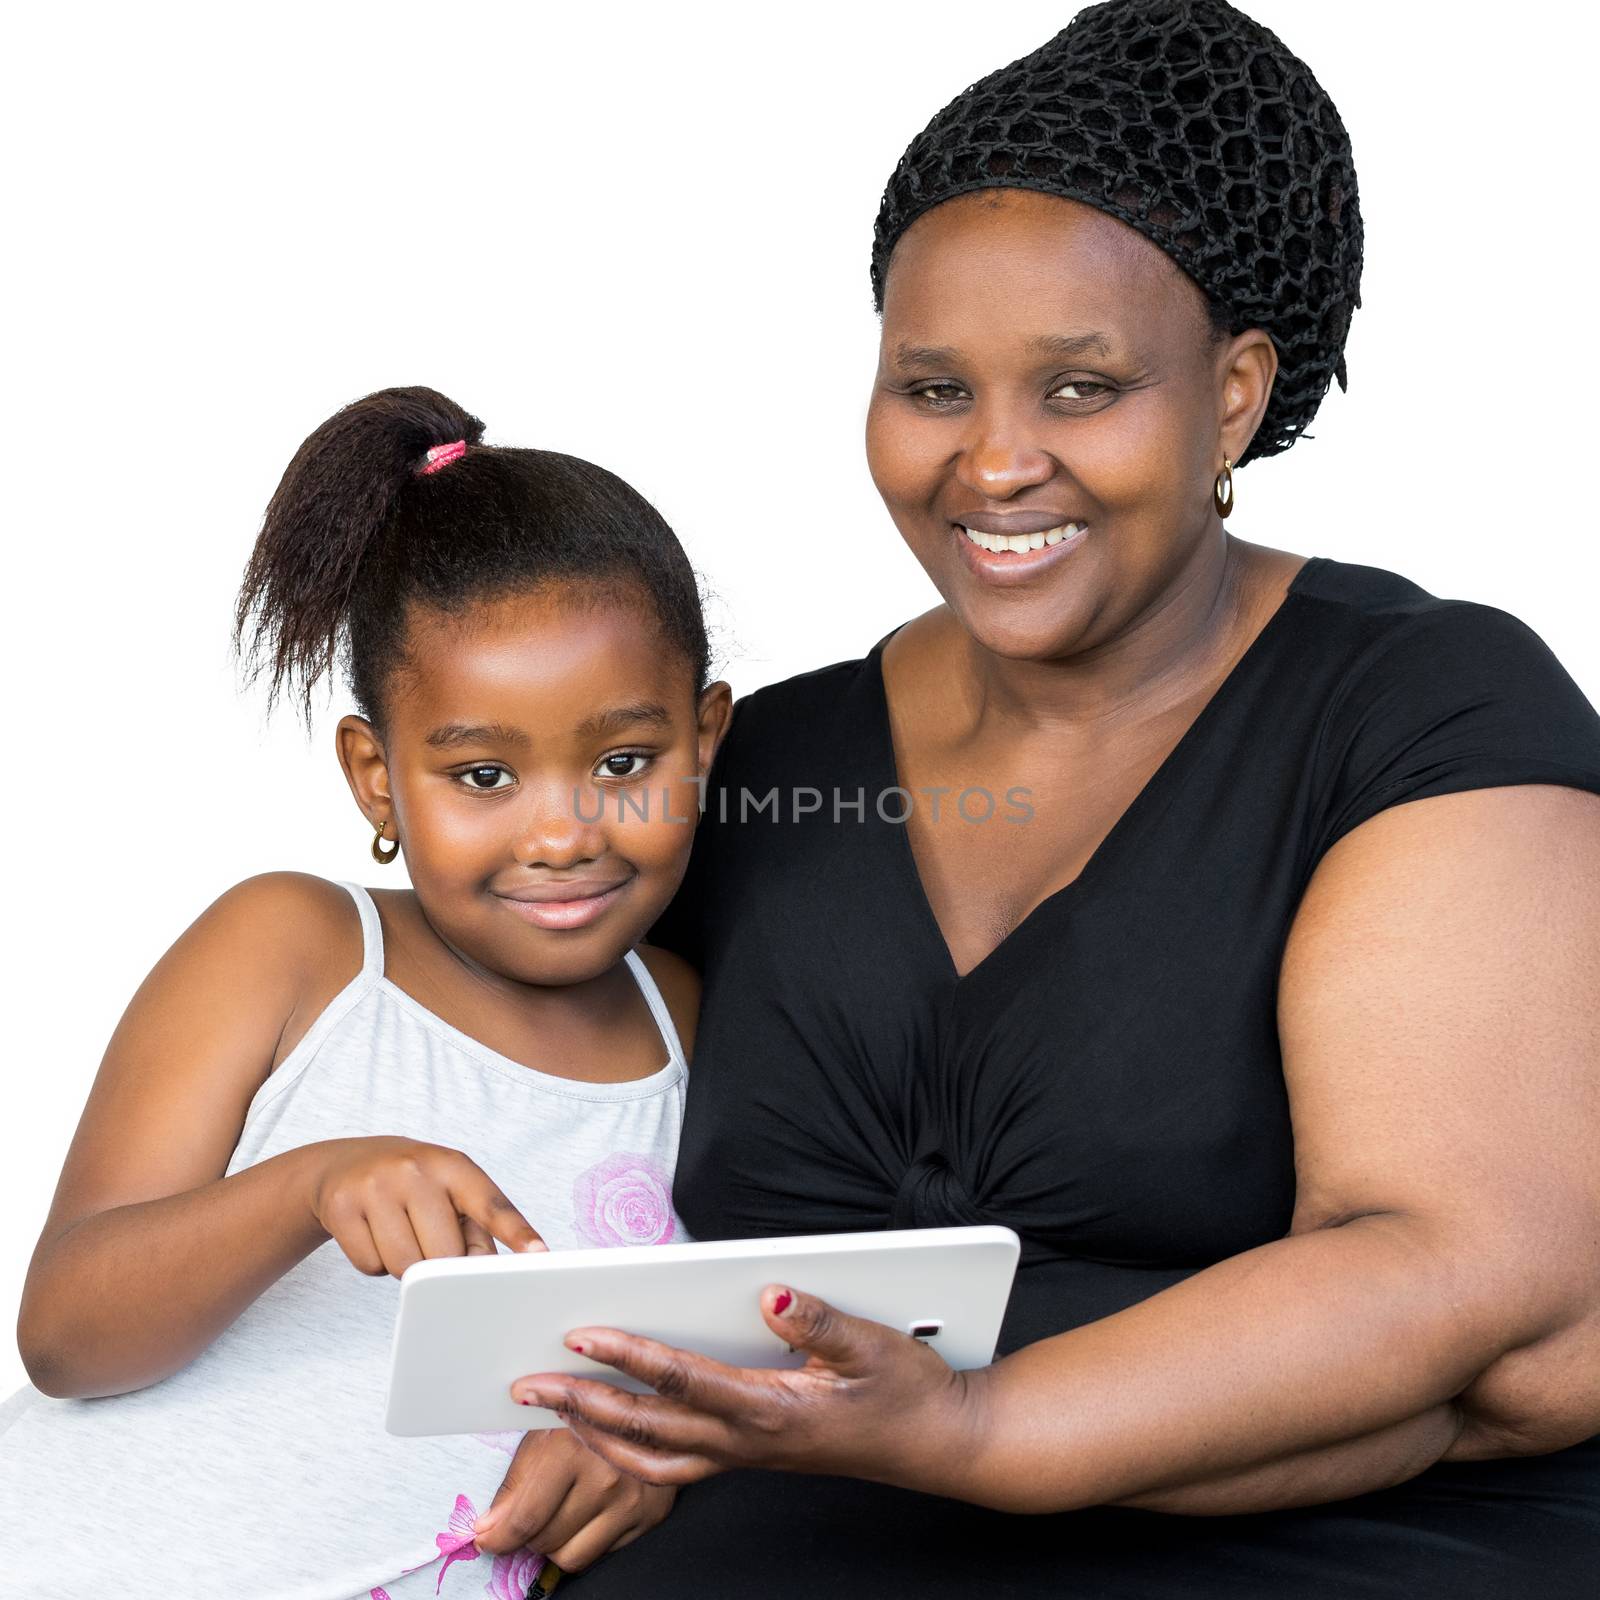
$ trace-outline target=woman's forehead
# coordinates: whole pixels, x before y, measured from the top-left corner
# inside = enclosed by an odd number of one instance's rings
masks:
[[[886,281],[883,318],[884,356],[904,365],[909,353],[949,344],[961,328],[985,342],[1059,343],[1097,333],[1108,348],[1063,349],[1057,353],[1136,357],[1142,348],[1171,336],[1189,338],[1203,297],[1167,254],[1122,221],[1081,202],[1028,190],[988,189],[961,195],[932,208],[909,227],[894,251]]]

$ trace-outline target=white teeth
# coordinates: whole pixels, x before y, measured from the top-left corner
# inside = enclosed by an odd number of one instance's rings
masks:
[[[1021,553],[1054,545],[1087,527],[1083,522],[1071,522],[1047,531],[1025,535],[993,535],[963,527],[963,531],[971,542],[987,551]]]

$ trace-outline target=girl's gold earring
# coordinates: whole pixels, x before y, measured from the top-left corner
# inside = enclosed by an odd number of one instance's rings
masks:
[[[1214,481],[1214,505],[1219,517],[1226,518],[1234,507],[1231,463],[1225,455],[1223,468]]]
[[[397,840],[387,852],[381,849],[387,825],[386,821],[377,825],[376,833],[371,845],[371,851],[374,858],[379,864],[389,864],[400,854],[400,846]]]

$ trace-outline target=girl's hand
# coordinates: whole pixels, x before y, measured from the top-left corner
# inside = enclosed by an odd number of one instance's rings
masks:
[[[554,1429],[526,1434],[489,1509],[475,1525],[475,1541],[480,1549],[496,1555],[526,1548],[539,1552],[565,1572],[578,1572],[609,1551],[629,1543],[667,1517],[676,1496],[676,1489],[647,1484],[621,1471],[583,1446],[570,1432]]]
[[[426,1258],[496,1254],[496,1239],[518,1252],[547,1249],[537,1232],[481,1169],[458,1150],[397,1137],[365,1137],[317,1143],[312,1171],[310,1205],[315,1219],[361,1273],[399,1277],[412,1264]]]
[[[955,1372],[926,1345],[885,1325],[845,1315],[815,1297],[769,1285],[760,1298],[763,1316],[774,1333],[809,1359],[796,1370],[737,1368],[642,1337],[602,1328],[575,1329],[565,1340],[570,1349],[650,1384],[655,1395],[636,1395],[600,1381],[546,1373],[520,1379],[511,1387],[514,1398],[554,1409],[587,1448],[646,1483],[686,1484],[735,1466],[851,1476],[941,1493],[953,1493],[981,1438],[981,1374]]]

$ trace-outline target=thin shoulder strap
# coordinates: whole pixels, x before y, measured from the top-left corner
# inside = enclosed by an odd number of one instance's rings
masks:
[[[647,1003],[672,1060],[686,1067],[687,1061],[671,1014],[647,965],[634,949],[625,951],[625,959]]]
[[[371,895],[365,887],[350,881],[338,880],[341,886],[347,890],[355,901],[360,917],[363,935],[363,975],[382,976],[384,968],[384,947],[381,921]]]

